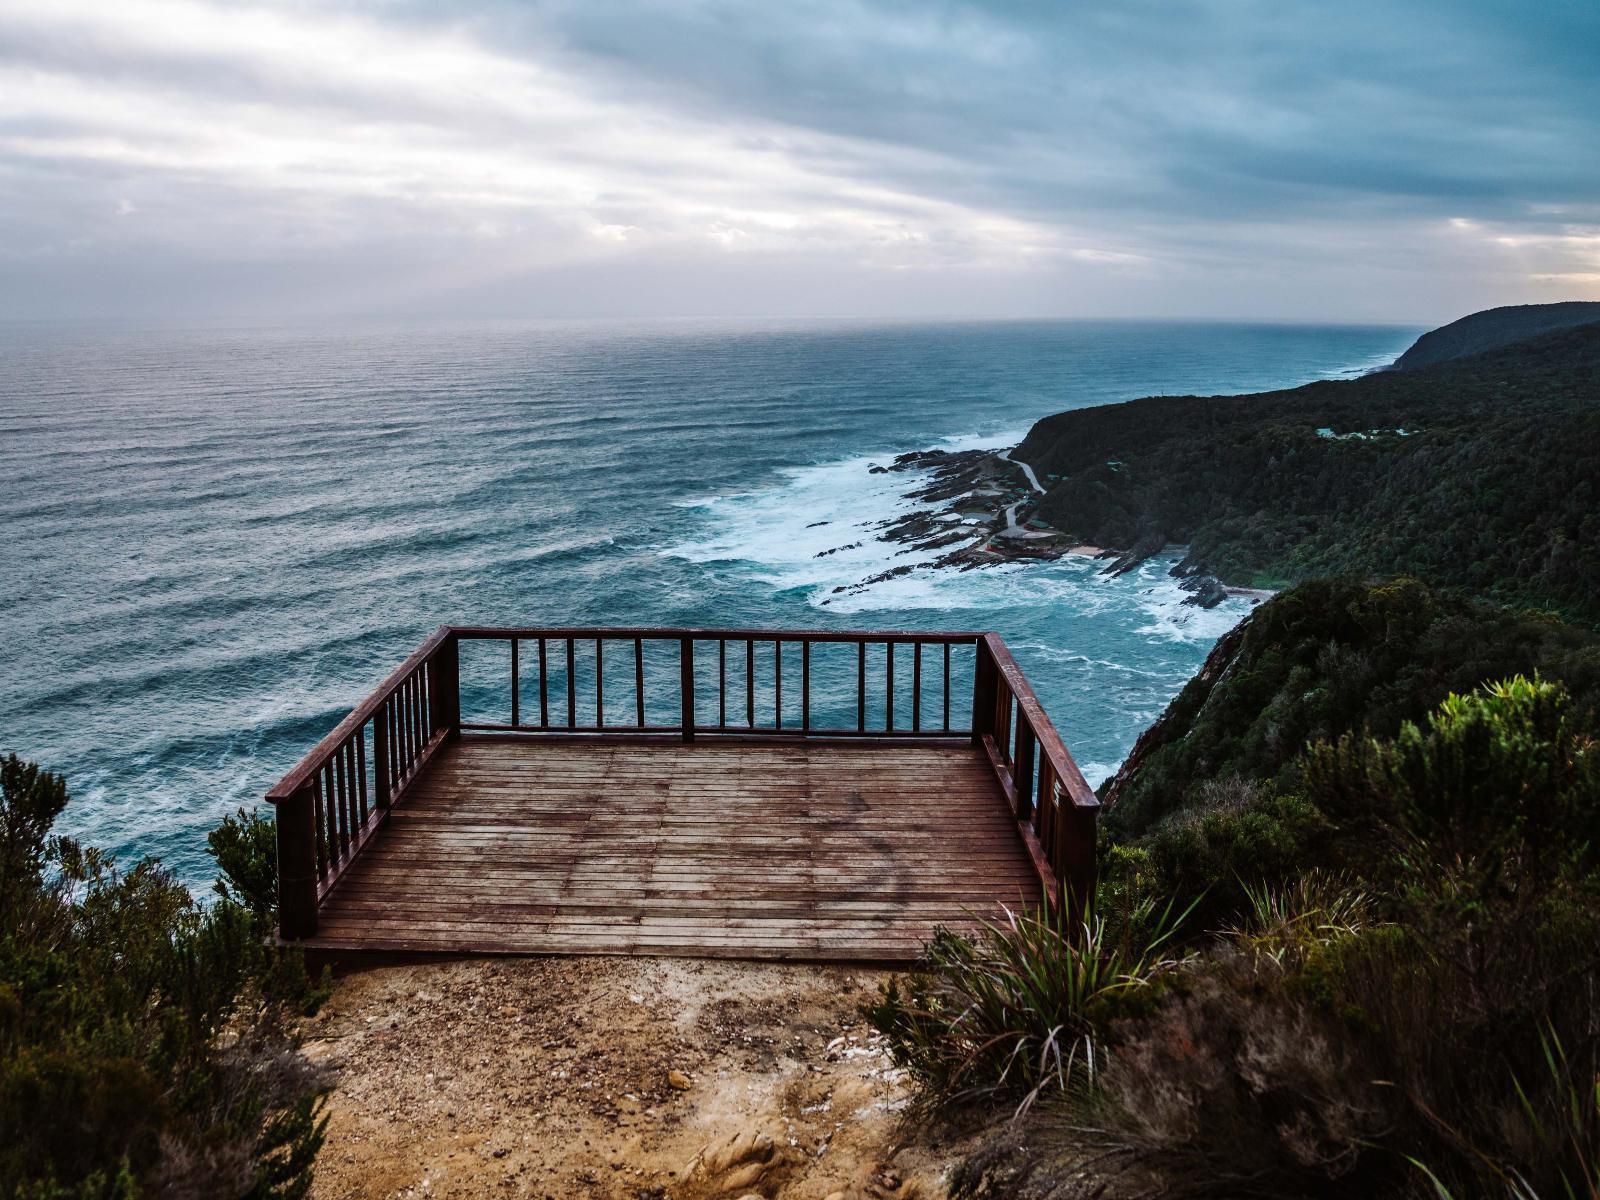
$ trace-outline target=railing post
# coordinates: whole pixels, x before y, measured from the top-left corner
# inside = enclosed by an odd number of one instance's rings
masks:
[[[972,740],[981,744],[983,737],[994,734],[998,683],[998,669],[988,645],[986,636],[980,636],[975,645],[973,708],[971,722]]]
[[[427,662],[430,723],[432,734],[445,729],[451,738],[459,737],[460,713],[459,676],[459,640],[452,633],[437,648]]]
[[[681,725],[684,742],[693,742],[695,734],[694,657],[694,642],[692,637],[682,637],[680,641],[680,681],[681,703]]]
[[[1073,803],[1070,797],[1063,797],[1057,823],[1057,867],[1071,929],[1086,919],[1094,898],[1097,881],[1097,805],[1080,805]]]
[[[297,940],[315,935],[317,928],[317,896],[315,794],[314,784],[309,781],[288,797],[277,803],[275,817],[277,834],[279,933],[284,940]]]
[[[1020,719],[1017,726],[1015,756],[1012,767],[1013,781],[1016,803],[1016,819],[1024,822],[1029,821],[1033,813],[1034,799],[1035,739],[1031,728],[1024,719]],[[1019,710],[1019,718],[1023,717]]]
[[[374,806],[377,811],[385,810],[390,806],[392,783],[390,776],[389,734],[388,729],[389,702],[385,700],[379,705],[372,718],[373,740],[373,760]]]

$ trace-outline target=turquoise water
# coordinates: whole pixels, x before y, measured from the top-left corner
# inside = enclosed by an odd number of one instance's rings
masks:
[[[915,325],[747,322],[216,331],[30,326],[0,327],[0,597],[7,651],[0,663],[0,745],[66,774],[75,796],[65,828],[124,857],[157,853],[197,887],[211,876],[203,836],[223,812],[254,800],[438,623],[657,624],[998,629],[1008,640],[1092,782],[1107,774],[1247,606],[1236,600],[1208,613],[1184,607],[1162,561],[1113,582],[1087,560],[908,576],[841,599],[831,590],[905,561],[870,528],[902,506],[911,478],[869,474],[869,464],[926,445],[1010,445],[1043,414],[1155,393],[1244,392],[1361,372],[1400,353],[1416,329],[1088,322]]]

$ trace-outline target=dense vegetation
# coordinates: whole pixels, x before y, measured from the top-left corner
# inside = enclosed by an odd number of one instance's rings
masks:
[[[1376,585],[1349,578],[1307,582],[1277,596],[1219,642],[1201,670],[1138,742],[1120,771],[1101,788],[1110,827],[1121,839],[1142,834],[1171,812],[1195,812],[1228,781],[1242,778],[1259,787],[1292,786],[1292,769],[1305,743],[1366,728],[1377,735],[1394,735],[1404,720],[1420,721],[1450,693],[1465,693],[1488,681],[1535,672],[1566,684],[1582,722],[1600,729],[1600,635],[1547,614],[1524,612],[1450,594],[1404,577]]]
[[[322,1080],[299,1054],[285,1018],[291,1008],[315,1004],[320,993],[309,985],[299,958],[271,947],[274,866],[271,825],[243,812],[210,836],[222,873],[219,902],[203,907],[154,859],[120,870],[108,857],[50,832],[69,798],[64,780],[10,755],[0,766],[0,1131],[0,1196],[10,1200],[132,1200],[143,1196],[290,1200],[306,1194],[323,1133]]]
[[[1199,398],[1158,397],[1059,414],[1037,423],[1017,453],[1043,476],[1054,476],[1039,514],[1062,530],[1099,545],[1153,549],[1168,541],[1190,545],[1188,568],[1209,571],[1231,582],[1272,585],[1352,572],[1383,576],[1402,574],[1520,604],[1551,608],[1588,621],[1600,619],[1600,328],[1598,323],[1552,333],[1465,360],[1252,396]]]
[[[869,1015],[934,1099],[1009,1096],[1003,1111],[1027,1110],[963,1168],[960,1195],[1066,1197],[1121,1193],[1206,1196],[1585,1197],[1600,1195],[1600,894],[1600,636],[1555,621],[1448,598],[1410,580],[1378,585],[1336,581],[1304,585],[1264,605],[1217,653],[1136,752],[1114,785],[1097,913],[1079,930],[1048,914],[1023,914],[972,939],[941,934],[922,970],[888,990]]]

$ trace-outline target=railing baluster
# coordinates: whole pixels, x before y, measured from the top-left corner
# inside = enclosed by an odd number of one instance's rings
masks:
[[[346,838],[353,840],[357,827],[357,815],[353,784],[353,773],[351,769],[350,743],[347,739],[335,756],[340,780],[341,805],[345,823]]]
[[[603,639],[598,637],[595,640],[596,699],[596,727],[603,727],[604,723],[603,708]]]
[[[411,756],[411,712],[410,677],[408,676],[400,685],[396,695],[398,700],[396,717],[399,736],[397,740],[397,779],[409,775]]]
[[[753,638],[748,638],[746,642],[747,687],[746,692],[747,727],[754,727],[755,705],[755,642]]]
[[[1057,795],[1054,771],[1049,759],[1045,757],[1039,761],[1039,784],[1037,796],[1035,828],[1041,845],[1054,864],[1054,836],[1059,817],[1059,799]]]
[[[520,727],[519,646],[519,639],[512,637],[510,643],[511,697],[511,724],[513,728]]]
[[[389,704],[386,699],[372,717],[373,741],[373,796],[375,808],[385,811],[389,806],[391,794],[390,787],[390,755],[388,735],[388,716]]]
[[[411,681],[409,675],[401,686],[397,716],[400,734],[397,753],[399,773],[402,777],[409,776],[412,757],[412,722]]]
[[[319,878],[325,877],[331,864],[331,855],[329,851],[331,840],[320,799],[315,790],[316,776],[308,786],[312,789],[311,804],[314,826],[314,852],[316,871]],[[284,816],[280,813],[278,818],[281,822]]]
[[[634,640],[635,658],[636,710],[636,725],[642,729],[646,724],[642,638],[636,636]]]
[[[811,642],[808,638],[802,640],[801,686],[802,696],[802,732],[809,732],[811,725],[810,696],[810,674]]]
[[[547,663],[547,639],[541,635],[538,640],[540,728],[546,730],[549,726],[548,682]]]
[[[321,771],[321,790],[329,815],[329,822],[333,833],[332,844],[332,858],[336,862],[342,859],[345,842],[332,763],[334,759],[330,756]]]
[[[1018,720],[1016,756],[1014,761],[1013,780],[1016,794],[1017,818],[1022,821],[1029,821],[1033,814],[1034,802],[1034,754],[1035,740],[1025,720]]]
[[[913,682],[912,705],[912,732],[921,732],[922,684],[922,642],[913,642]]]
[[[566,642],[567,728],[572,728],[576,727],[575,710],[576,681],[575,676],[575,649],[573,637],[567,637]]]
[[[857,643],[858,651],[858,665],[857,728],[858,732],[864,732],[866,727],[866,643],[864,639]]]
[[[413,742],[410,763],[413,769],[428,739],[427,710],[425,699],[425,675],[421,667],[413,673],[411,686]]]
[[[406,722],[407,734],[405,758],[405,768],[409,777],[416,759],[420,726],[419,714],[420,710],[419,689],[415,671],[406,681]]]
[[[894,687],[895,643],[891,641],[885,641],[886,655],[886,722],[885,731],[894,731]]]
[[[696,722],[694,688],[695,684],[694,669],[694,640],[690,637],[681,637],[680,642],[680,689],[682,738],[686,742],[694,742]]]
[[[365,732],[363,727],[357,730],[353,740],[354,744],[357,789],[360,817],[360,823],[364,826],[367,821],[369,812],[365,741]]]
[[[945,732],[950,732],[951,702],[951,645],[948,641],[943,644],[943,687],[942,710],[942,727]]]
[[[423,751],[432,735],[432,698],[429,686],[428,674],[425,665],[418,670],[416,678],[416,692],[418,708],[417,725],[418,732],[416,757],[420,759]]]
[[[325,766],[316,776],[314,795],[319,805],[325,811],[328,834],[328,858],[331,865],[336,864],[341,856],[340,847],[340,837],[335,802],[327,785],[329,776]]]
[[[775,639],[773,644],[774,648],[775,707],[775,729],[782,730],[782,685],[781,640]]]
[[[727,639],[719,638],[719,655],[718,722],[719,728],[727,728]]]

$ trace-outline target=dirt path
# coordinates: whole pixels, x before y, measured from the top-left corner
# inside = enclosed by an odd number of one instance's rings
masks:
[[[463,961],[365,971],[343,979],[328,1006],[306,1025],[307,1052],[338,1069],[329,1137],[319,1163],[314,1200],[378,1197],[525,1197],[669,1200],[757,1197],[926,1200],[945,1195],[941,1180],[964,1148],[902,1118],[908,1088],[857,1011],[883,977],[872,971],[687,960],[591,958]]]

